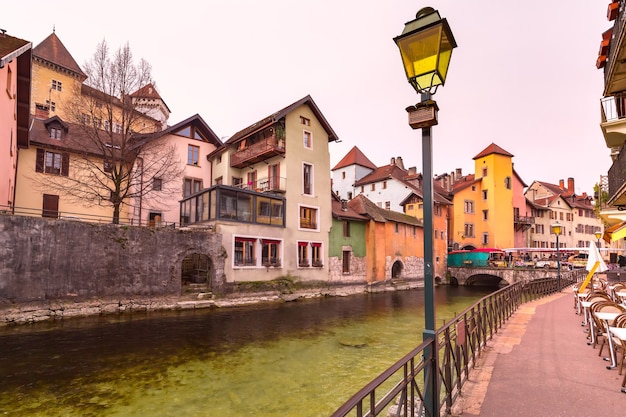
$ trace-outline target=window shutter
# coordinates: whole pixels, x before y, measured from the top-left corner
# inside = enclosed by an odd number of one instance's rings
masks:
[[[67,153],[63,153],[62,156],[62,160],[61,175],[64,176],[68,176],[69,172],[69,154]]]
[[[36,172],[44,172],[44,161],[45,151],[42,149],[38,148],[37,150],[36,159]]]

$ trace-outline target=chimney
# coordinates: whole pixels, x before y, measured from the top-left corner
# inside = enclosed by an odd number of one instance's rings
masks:
[[[401,156],[398,156],[396,159],[396,165],[400,168],[404,170],[405,168],[403,164],[403,161]]]
[[[341,200],[341,207],[342,211],[347,211],[347,200]]]
[[[564,185],[564,181],[565,180],[561,179],[559,181],[559,187],[561,190],[565,190]]]
[[[572,195],[575,194],[574,182],[574,178],[570,177],[569,177],[567,181],[568,181],[568,190]]]
[[[396,163],[396,159],[393,157],[392,156],[390,163],[390,165],[395,165]]]
[[[462,176],[462,170],[461,168],[457,168],[455,172],[455,181],[459,180]]]
[[[408,170],[408,175],[412,176],[417,174],[416,167],[410,167]]]

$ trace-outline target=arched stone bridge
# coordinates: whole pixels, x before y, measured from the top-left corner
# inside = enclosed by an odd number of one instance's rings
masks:
[[[448,267],[448,283],[467,286],[475,285],[482,286],[493,286],[506,283],[511,284],[522,281],[525,282],[543,278],[557,278],[557,269],[506,268],[468,267]],[[587,275],[586,269],[576,269],[571,271],[561,270],[561,279],[565,281],[575,281],[579,278]]]

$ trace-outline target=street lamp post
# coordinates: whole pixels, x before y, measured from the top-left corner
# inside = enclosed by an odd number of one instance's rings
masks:
[[[406,23],[403,32],[393,39],[399,48],[407,79],[421,97],[419,103],[407,108],[409,124],[413,129],[422,129],[423,195],[424,265],[425,325],[422,340],[431,342],[425,351],[424,383],[425,391],[425,406],[427,415],[439,416],[438,357],[436,350],[436,340],[434,292],[433,215],[433,187],[431,127],[438,123],[437,117],[438,107],[435,101],[431,99],[439,85],[444,85],[453,48],[457,46],[446,19],[442,19],[437,11],[429,6],[418,11],[415,19]]]
[[[552,233],[556,234],[556,240],[557,262],[557,279],[558,291],[561,292],[561,268],[560,255],[559,240],[559,236],[562,232],[562,225],[557,221],[551,225]]]

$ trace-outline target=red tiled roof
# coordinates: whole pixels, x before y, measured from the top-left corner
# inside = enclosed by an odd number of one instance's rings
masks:
[[[332,212],[332,216],[338,219],[343,219],[359,221],[365,221],[369,220],[368,217],[362,215],[358,213],[346,203],[344,207],[344,205],[334,194],[331,202]]]
[[[72,56],[54,32],[50,35],[39,44],[33,48],[33,54],[34,56],[62,67],[74,73],[83,80],[87,78],[86,74],[81,69]]]
[[[394,164],[389,164],[376,169],[359,180],[355,182],[354,186],[356,187],[380,181],[386,179],[390,179],[394,178],[398,180],[403,181],[407,175],[408,171],[401,168]]]
[[[363,153],[358,147],[354,146],[339,162],[332,170],[338,169],[352,165],[358,165],[375,170],[377,166],[371,162]]]
[[[377,222],[385,222],[389,221],[423,227],[422,221],[412,216],[406,215],[406,214],[381,208],[361,194],[360,194],[348,202],[348,206],[358,213],[367,216]]]
[[[151,82],[130,95],[131,97],[136,98],[141,98],[154,99],[161,100],[170,113],[171,111],[163,99],[159,94],[155,86]]]
[[[473,158],[475,160],[488,155],[493,154],[497,154],[512,157],[514,156],[500,147],[494,143],[491,143],[490,145],[477,155]]]

